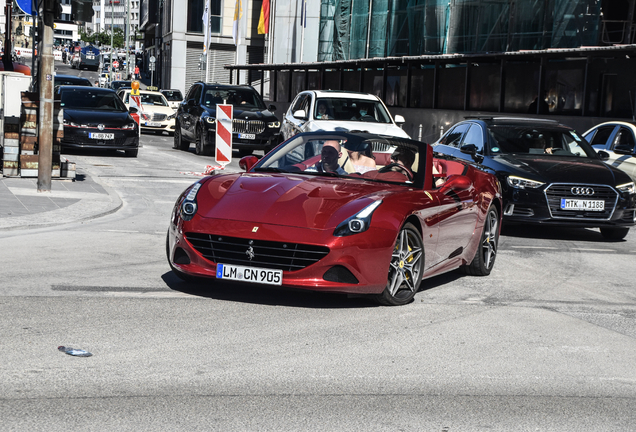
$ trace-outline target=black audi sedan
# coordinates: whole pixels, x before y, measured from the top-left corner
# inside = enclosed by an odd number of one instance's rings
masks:
[[[190,88],[185,98],[178,107],[175,121],[174,148],[188,151],[191,141],[195,143],[195,153],[203,155],[211,155],[215,149],[216,129],[216,104],[233,104],[232,141],[232,147],[239,150],[241,156],[249,155],[255,150],[262,150],[266,152],[280,142],[280,121],[273,113],[276,109],[273,104],[266,107],[261,97],[253,87],[245,85],[225,85],[196,82]]]
[[[130,112],[113,90],[96,87],[62,86],[56,90],[63,112],[64,134],[61,143],[62,149],[74,148],[120,150],[124,150],[126,155],[130,157],[137,157],[139,145],[139,134],[138,125],[131,115],[137,110],[132,107]]]
[[[486,170],[495,173],[500,180],[504,201],[504,222],[509,223],[527,223],[564,225],[572,227],[599,228],[603,236],[609,239],[623,239],[636,221],[636,189],[633,180],[622,171],[603,162],[610,156],[603,152],[598,153],[573,129],[556,121],[537,119],[492,117],[488,118],[470,118],[454,125],[432,146],[436,153],[471,161]]]

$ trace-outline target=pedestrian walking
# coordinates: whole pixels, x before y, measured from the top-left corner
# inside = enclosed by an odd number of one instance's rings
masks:
[[[139,75],[140,71],[138,66],[136,64],[134,70],[134,75],[135,79],[139,79]]]

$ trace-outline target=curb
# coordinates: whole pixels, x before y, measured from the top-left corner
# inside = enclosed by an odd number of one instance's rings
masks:
[[[32,214],[25,216],[20,216],[4,218],[0,218],[0,231],[9,231],[13,230],[43,228],[87,221],[108,215],[116,212],[123,207],[123,202],[118,194],[111,188],[96,181],[108,194],[102,194],[105,199],[82,199],[78,202],[66,207],[41,213]]]

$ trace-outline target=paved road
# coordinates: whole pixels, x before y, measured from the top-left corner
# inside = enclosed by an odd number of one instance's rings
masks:
[[[232,285],[187,284],[174,277],[165,260],[165,235],[171,208],[177,196],[213,159],[172,149],[170,136],[143,135],[139,158],[85,152],[69,155],[93,182],[122,200],[118,210],[102,217],[50,226],[0,230],[0,406],[0,430],[266,431],[511,431],[629,431],[636,425],[636,295],[635,286],[636,231],[621,242],[605,242],[596,230],[509,229],[502,238],[496,266],[489,278],[467,277],[452,273],[428,280],[412,304],[398,308],[379,307],[361,298]],[[60,344],[92,351],[90,358],[71,357],[56,350]],[[228,170],[237,170],[235,159]]]

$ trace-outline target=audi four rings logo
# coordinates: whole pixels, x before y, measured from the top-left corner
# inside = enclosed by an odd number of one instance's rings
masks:
[[[577,195],[587,195],[589,196],[594,195],[594,189],[590,187],[573,187],[571,190],[572,194]]]

